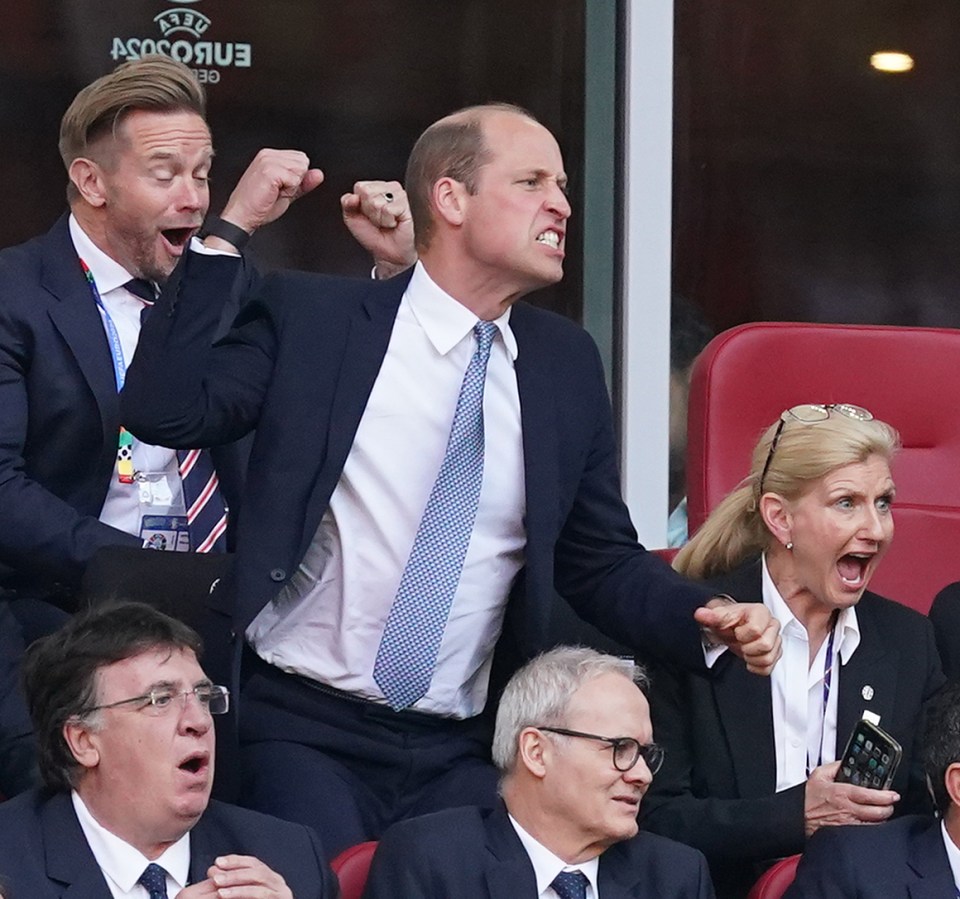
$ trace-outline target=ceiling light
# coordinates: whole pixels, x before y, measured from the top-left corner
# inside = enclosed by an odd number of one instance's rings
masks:
[[[900,73],[909,71],[914,68],[914,60],[910,55],[902,52],[892,51],[882,51],[871,54],[870,61],[871,66],[877,71],[889,73]]]

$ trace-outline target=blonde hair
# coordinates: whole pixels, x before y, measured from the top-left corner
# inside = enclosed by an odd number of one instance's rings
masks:
[[[136,110],[163,112],[189,111],[205,118],[206,104],[204,90],[191,70],[183,64],[165,56],[149,55],[120,65],[111,72],[99,78],[81,90],[70,104],[61,121],[58,150],[68,171],[75,158],[91,156],[91,148],[106,136],[117,137],[118,129],[127,115]],[[76,189],[71,182],[68,186],[68,200],[72,202],[77,196]]]
[[[900,444],[899,435],[893,427],[879,420],[862,421],[833,411],[826,419],[814,422],[802,422],[787,415],[779,440],[764,477],[763,470],[770,455],[770,446],[779,425],[779,419],[765,430],[753,452],[750,474],[716,507],[701,527],[675,557],[673,567],[679,572],[694,578],[706,578],[731,571],[743,562],[765,550],[771,537],[758,508],[762,475],[764,492],[773,492],[788,500],[797,499],[815,482],[837,468],[866,460],[873,455],[879,455],[890,464]]]

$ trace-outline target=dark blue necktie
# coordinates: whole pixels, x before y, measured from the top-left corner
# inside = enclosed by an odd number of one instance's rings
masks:
[[[491,322],[480,321],[473,328],[477,346],[463,378],[444,457],[421,520],[375,659],[373,674],[390,707],[396,710],[407,708],[426,694],[433,676],[437,656],[471,536],[483,479],[484,449],[483,395],[486,369],[497,326]]]
[[[123,285],[124,289],[136,296],[147,303],[152,304],[156,301],[157,292],[152,282],[139,278],[134,278],[127,282]]]
[[[148,890],[149,895],[149,899],[168,899],[168,895],[166,887],[166,882],[167,872],[160,866],[154,863],[150,863],[137,881]]]
[[[586,891],[588,883],[587,877],[580,871],[561,871],[553,881],[551,885],[553,889],[561,899],[586,899]]]

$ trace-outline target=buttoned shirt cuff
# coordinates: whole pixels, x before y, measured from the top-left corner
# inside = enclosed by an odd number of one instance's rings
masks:
[[[195,236],[191,238],[190,246],[190,250],[204,255],[224,255],[238,257],[242,254],[235,250],[217,249],[207,247],[199,237]]]

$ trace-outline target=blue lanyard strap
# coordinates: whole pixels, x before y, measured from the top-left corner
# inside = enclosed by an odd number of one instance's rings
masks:
[[[824,662],[821,715],[820,748],[816,768],[823,764],[823,743],[827,710],[831,688],[835,637],[839,614],[836,609],[832,614],[831,627],[828,638]],[[812,769],[808,750],[806,770],[807,777],[809,777]]]
[[[81,257],[80,264],[95,302],[104,318],[112,358],[118,394],[122,390],[125,380],[126,366],[121,343],[119,333],[112,319],[103,302],[92,273],[83,259]]]

